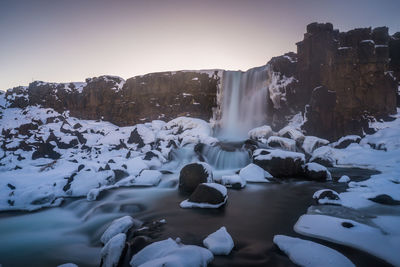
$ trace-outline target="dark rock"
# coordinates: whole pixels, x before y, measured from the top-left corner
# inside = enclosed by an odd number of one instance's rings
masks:
[[[351,228],[355,226],[350,222],[342,222],[341,225],[346,228]]]
[[[129,176],[129,172],[128,174],[126,171],[118,169],[114,169],[116,170],[113,170],[115,179],[115,182],[117,182],[122,179]]]
[[[36,151],[33,152],[32,157],[33,160],[40,158],[45,158],[58,159],[62,156],[58,152],[54,151],[55,146],[49,143],[39,143],[37,147]]]
[[[274,154],[273,150],[262,150],[257,154],[253,155],[253,161],[254,163],[270,173],[272,176],[280,178],[290,177],[292,178],[296,177],[303,176],[303,171],[302,167],[305,163],[304,155],[300,153],[279,151],[280,152],[284,152],[286,156]],[[262,157],[266,155],[270,155],[267,157]]]
[[[78,170],[76,171],[80,172],[85,166],[84,164],[80,164],[78,167]]]
[[[385,205],[400,205],[400,201],[399,200],[395,200],[390,196],[386,194],[382,194],[373,198],[369,198],[369,200],[370,200],[377,203]]]
[[[340,198],[338,193],[332,190],[328,189],[325,189],[318,191],[315,193],[313,197],[314,201],[318,204],[323,204],[340,205]]]
[[[11,190],[15,190],[16,188],[16,187],[9,183],[7,185]]]
[[[183,167],[181,171],[180,172],[179,183],[179,187],[182,191],[190,193],[194,191],[198,185],[202,183],[211,182],[212,180],[212,172],[210,175],[207,170],[202,164],[198,163],[192,163]]]
[[[309,163],[304,166],[304,173],[306,178],[315,181],[325,181],[331,179],[331,175],[329,171],[323,166],[318,164],[319,163]],[[316,164],[318,168],[317,169],[313,168]]]
[[[221,192],[214,188],[209,186],[206,184],[199,184],[194,191],[190,196],[188,200],[189,202],[200,203],[206,203],[214,205],[223,203],[225,200],[225,196],[223,196]]]
[[[129,138],[127,142],[129,144],[134,144],[132,143],[138,144],[138,148],[141,148],[145,146],[144,142],[142,138],[139,134],[137,130],[137,128],[135,128],[131,133]]]
[[[148,160],[148,161],[155,157],[156,158],[158,158],[158,155],[151,151],[147,151],[149,152],[146,152],[145,157],[142,159],[147,160]]]
[[[79,123],[76,123],[73,127],[73,129],[78,129],[82,127],[83,126]]]

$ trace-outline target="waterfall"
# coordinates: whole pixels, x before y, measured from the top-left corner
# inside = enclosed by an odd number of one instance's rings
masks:
[[[225,71],[223,77],[222,85],[221,116],[219,123],[220,129],[218,134],[221,139],[234,140],[246,139],[248,131],[253,128],[260,126],[266,123],[267,113],[267,105],[268,91],[270,80],[270,70],[269,65],[263,66],[251,69],[245,72],[239,71]]]

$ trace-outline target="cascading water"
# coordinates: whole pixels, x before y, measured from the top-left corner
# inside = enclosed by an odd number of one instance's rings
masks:
[[[221,118],[219,122],[220,130],[218,135],[221,139],[230,140],[239,140],[247,138],[247,132],[251,129],[265,124],[267,115],[268,96],[268,92],[270,81],[270,69],[269,65],[263,66],[251,69],[245,72],[237,71],[226,71],[223,78],[222,89]]]

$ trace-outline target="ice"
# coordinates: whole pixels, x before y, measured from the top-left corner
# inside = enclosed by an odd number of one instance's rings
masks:
[[[214,259],[213,254],[208,250],[198,246],[178,244],[178,243],[170,238],[169,239],[153,243],[147,246],[132,257],[130,264],[132,267],[136,267],[140,266],[145,267],[174,267],[172,266],[190,267],[194,266],[205,267]]]
[[[230,235],[227,231],[225,227],[221,227],[220,229],[206,237],[203,241],[204,246],[210,250],[214,255],[229,255],[232,250],[234,246],[234,243],[231,236]]]
[[[120,218],[113,221],[103,234],[100,239],[103,244],[106,244],[109,240],[115,236],[120,233],[125,233],[135,224],[135,220],[130,216],[125,216]]]
[[[119,233],[110,239],[102,249],[101,252],[101,257],[103,262],[103,266],[108,267],[115,267],[117,266],[123,250],[125,246],[126,236],[124,233]]]
[[[400,235],[384,234],[380,229],[356,222],[352,220],[338,218],[322,215],[302,215],[294,226],[296,232],[310,237],[317,238],[347,246],[353,247],[371,254],[382,259],[395,266],[400,266],[400,254],[398,253],[400,245]],[[389,226],[399,222],[399,220],[389,222]]]
[[[314,267],[318,267],[322,266],[326,267],[330,266],[334,267],[339,266],[355,266],[350,260],[340,253],[330,248],[311,241],[301,239],[282,235],[275,235],[273,241],[290,259],[291,261],[300,266]]]
[[[252,163],[251,163],[239,171],[239,175],[248,182],[255,182],[253,183],[262,182],[269,182],[268,178],[272,178],[272,175],[260,167]]]
[[[302,143],[305,138],[304,134],[298,129],[292,126],[293,125],[288,125],[280,130],[278,133],[279,136],[284,137],[288,137],[294,140],[299,143]]]

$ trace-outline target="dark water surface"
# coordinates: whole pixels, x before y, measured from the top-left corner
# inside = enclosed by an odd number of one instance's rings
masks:
[[[358,266],[387,266],[383,261],[357,250],[298,235],[293,231],[293,227],[299,217],[307,212],[307,208],[313,204],[312,196],[315,191],[325,188],[330,188],[340,192],[345,190],[345,185],[331,182],[322,183],[293,180],[277,184],[247,184],[247,188],[240,190],[228,190],[228,204],[220,209],[180,209],[179,204],[184,198],[175,187],[171,187],[177,179],[176,175],[168,175],[162,184],[154,188],[127,188],[108,191],[97,201],[89,202],[84,199],[69,200],[61,207],[30,213],[17,212],[0,214],[0,262],[4,266],[54,266],[71,261],[81,266],[98,266],[101,246],[98,240],[110,221],[124,215],[131,215],[135,218],[145,221],[166,219],[167,223],[163,227],[157,240],[180,237],[184,244],[202,245],[202,239],[224,225],[234,240],[235,250],[228,256],[217,256],[211,266],[294,266],[292,262],[272,244],[273,236],[277,234],[283,234],[312,240],[331,247],[343,253]],[[353,175],[359,174],[359,179],[363,179],[372,173],[352,170]],[[337,169],[334,175],[340,175],[343,170]]]

